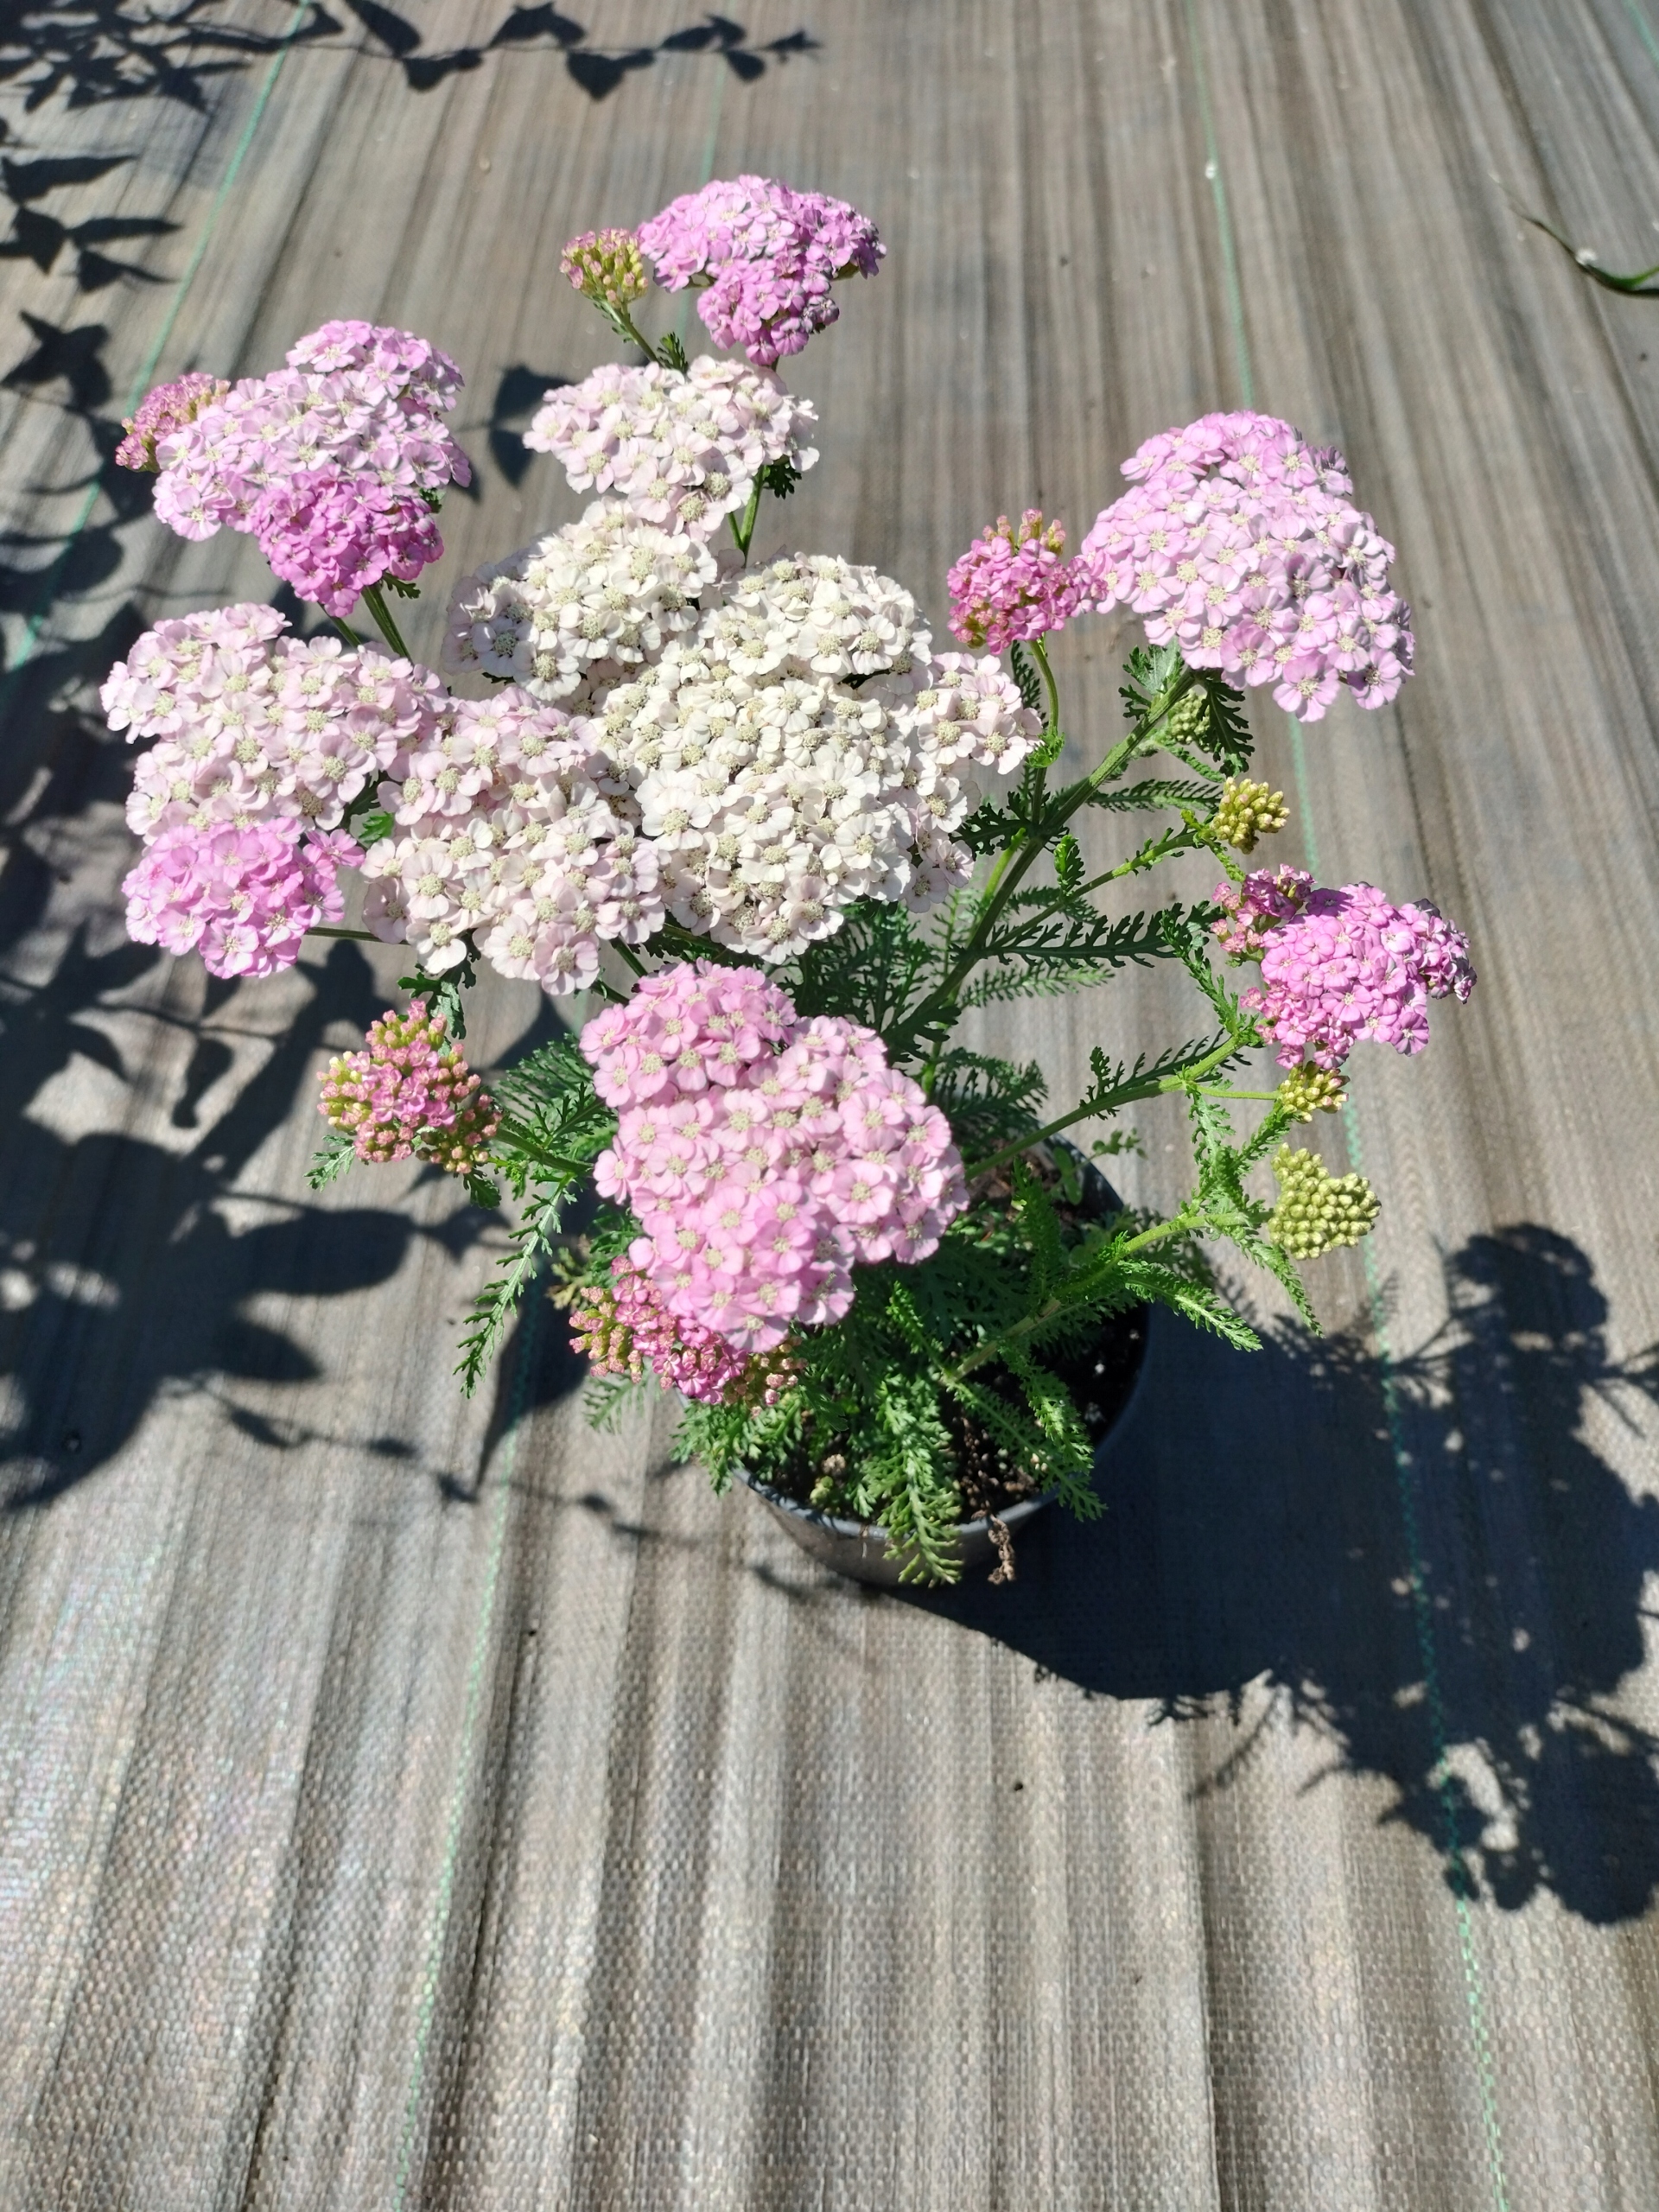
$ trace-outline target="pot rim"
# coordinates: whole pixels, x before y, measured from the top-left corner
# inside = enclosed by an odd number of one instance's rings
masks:
[[[747,1488],[791,1517],[815,1525],[840,1540],[887,1548],[889,1541],[885,1525],[836,1517],[779,1491],[742,1466],[734,1471]],[[1154,1303],[1149,1300],[1141,1310],[1144,1317],[1141,1355],[1131,1390],[1094,1451],[1096,1469],[1135,1410],[1145,1382],[1149,1360]],[[1022,1499],[995,1517],[1006,1529],[1016,1529],[1058,1497],[1058,1488],[1052,1488],[1036,1496]],[[988,1535],[990,1516],[982,1516],[970,1522],[954,1525],[957,1540]]]

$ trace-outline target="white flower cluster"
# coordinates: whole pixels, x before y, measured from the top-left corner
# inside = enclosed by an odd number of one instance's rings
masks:
[[[639,519],[620,501],[603,500],[593,503],[577,523],[463,579],[451,596],[442,664],[447,670],[517,682],[538,698],[580,713],[593,698],[660,655],[670,641],[690,629],[718,571],[714,556],[700,539],[671,534]]]
[[[784,458],[802,473],[817,462],[818,453],[800,438],[817,420],[811,403],[790,394],[775,376],[742,362],[700,356],[683,374],[652,363],[639,367],[605,364],[577,385],[549,391],[524,439],[526,447],[553,454],[563,465],[574,488],[613,493],[637,516],[667,531],[706,539],[727,515],[747,506],[760,469]]]
[[[773,962],[838,929],[845,908],[865,896],[926,907],[969,879],[972,855],[952,833],[1026,759],[1039,726],[995,659],[934,653],[912,596],[891,579],[832,556],[798,556],[717,580],[705,552],[601,502],[570,529],[461,587],[451,611],[450,665],[533,668],[526,689],[547,696],[555,679],[535,671],[540,638],[573,639],[591,652],[563,695],[593,717],[575,724],[555,710],[547,728],[563,731],[562,806],[578,823],[557,829],[559,880],[518,890],[523,871],[497,797],[454,786],[478,831],[422,828],[429,801],[421,788],[403,800],[410,833],[395,872],[405,887],[433,875],[435,887],[408,897],[396,918],[449,962],[460,958],[459,933],[471,928],[484,955],[510,975],[535,974],[550,991],[580,988],[597,970],[599,938],[642,941],[668,912],[690,931]],[[631,665],[579,616],[555,631],[544,579],[607,567],[631,588]],[[509,576],[521,601],[539,594],[537,622],[481,608]],[[663,582],[666,563],[695,550],[708,569],[678,571],[701,596]],[[457,702],[456,744],[487,707]],[[432,837],[460,855],[448,874],[424,852]],[[496,641],[490,625],[505,620],[520,635]]]
[[[532,976],[553,995],[587,988],[597,976],[601,941],[642,942],[664,923],[656,855],[636,834],[637,805],[597,745],[597,729],[511,685],[486,701],[455,700],[399,757],[379,793],[397,829],[370,847],[362,870],[370,880],[364,919],[379,938],[412,944],[426,973],[438,974],[461,963],[468,932],[483,957],[505,976]]]

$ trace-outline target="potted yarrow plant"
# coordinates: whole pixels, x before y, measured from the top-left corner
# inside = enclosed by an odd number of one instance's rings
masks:
[[[1259,685],[1307,724],[1338,698],[1382,707],[1411,669],[1410,617],[1389,582],[1392,550],[1354,504],[1342,458],[1256,413],[1217,414],[1147,441],[1074,555],[1060,526],[1032,512],[988,528],[950,571],[950,649],[899,582],[831,554],[751,559],[763,500],[786,499],[817,460],[815,414],[776,369],[836,319],[841,284],[877,274],[884,248],[864,217],[824,196],[746,176],[687,194],[644,226],[575,239],[562,265],[632,356],[547,395],[525,439],[595,497],[578,521],[458,582],[450,594],[441,672],[411,659],[392,609],[441,553],[440,499],[468,467],[447,425],[461,372],[417,336],[358,321],[325,325],[264,378],[185,377],[145,400],[118,457],[155,473],[156,512],[185,536],[251,531],[283,580],[328,620],[301,636],[269,605],[226,607],[157,623],[113,670],[102,694],[111,727],[143,739],[128,815],[145,849],[125,883],[130,931],[230,977],[272,973],[317,931],[408,945],[407,1001],[323,1074],[318,1185],[357,1163],[418,1157],[518,1213],[509,1257],[477,1300],[461,1365],[472,1388],[526,1294],[556,1296],[592,1365],[598,1418],[653,1382],[683,1400],[677,1445],[723,1488],[740,1473],[807,1524],[874,1530],[886,1573],[950,1580],[972,1522],[1012,1573],[1008,1514],[1048,1496],[1093,1515],[1095,1447],[1135,1372],[1143,1310],[1162,1306],[1247,1349],[1257,1341],[1205,1263],[1217,1239],[1273,1275],[1313,1326],[1300,1267],[1371,1229],[1378,1202],[1360,1176],[1332,1174],[1295,1130],[1340,1106],[1353,1046],[1423,1047],[1428,1000],[1471,988],[1467,944],[1432,906],[1249,861],[1287,819],[1284,798],[1253,778],[1245,691]],[[1096,1047],[1084,1096],[1052,1102],[1042,1071],[981,1050],[970,1016],[1021,994],[1067,992],[1156,960],[1186,971],[1200,1034],[1166,1046]],[[1068,621],[1123,606],[1145,620],[1122,680],[1126,721],[1085,774],[1062,781],[1063,712],[1045,641]],[[1107,1156],[1134,1141],[1121,1116],[1164,1094],[1185,1103],[1197,1172],[1189,1196],[1162,1217],[1121,1206],[1073,1139]],[[465,1061],[465,995],[483,965],[570,1003],[569,1034],[484,1080]],[[1113,889],[1202,849],[1222,877],[1211,898],[1109,912]],[[720,358],[644,333],[653,287],[691,289]],[[1103,817],[1126,829],[1121,858],[1086,860],[1081,829]],[[1241,1073],[1263,1049],[1277,1056],[1274,1084]],[[361,875],[360,921],[345,918],[347,872]]]

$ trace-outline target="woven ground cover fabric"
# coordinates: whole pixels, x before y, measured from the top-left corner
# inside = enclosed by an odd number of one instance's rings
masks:
[[[1621,269],[1659,257],[1659,17],[1648,0],[754,0],[739,22],[659,0],[565,15],[464,0],[408,10],[206,0],[162,27],[110,5],[20,8],[8,25],[0,379],[4,869],[0,877],[0,1335],[10,1389],[0,1560],[0,2204],[28,2209],[958,2211],[1633,2212],[1659,2202],[1659,1670],[1649,1653],[1659,1532],[1656,1413],[1659,894],[1659,307],[1598,291],[1504,193]],[[1254,404],[1344,448],[1416,608],[1420,671],[1392,709],[1296,730],[1262,711],[1260,760],[1297,810],[1274,856],[1435,900],[1470,933],[1481,986],[1417,1065],[1358,1054],[1351,1109],[1317,1141],[1383,1193],[1375,1238],[1319,1269],[1319,1342],[1262,1306],[1268,1350],[1246,1359],[1165,1322],[1093,1528],[1048,1521],[1021,1537],[1014,1587],[894,1599],[817,1570],[763,1512],[667,1464],[665,1421],[591,1434],[556,1313],[528,1316],[479,1400],[455,1394],[449,1346],[502,1238],[436,1176],[387,1167],[308,1195],[315,1071],[392,1000],[396,956],[340,943],[269,985],[219,985],[121,934],[127,751],[90,709],[107,663],[159,614],[273,589],[248,539],[175,540],[107,461],[130,397],[187,366],[251,374],[334,314],[410,326],[459,359],[479,496],[446,503],[447,564],[408,617],[411,644],[435,661],[446,582],[575,516],[582,501],[519,437],[543,389],[608,356],[603,327],[556,274],[564,238],[746,169],[844,196],[880,226],[889,258],[785,376],[817,404],[823,461],[756,546],[837,550],[899,575],[941,620],[946,567],[995,515],[1039,505],[1082,534],[1143,437],[1212,408]],[[1179,987],[1148,971],[1087,998],[988,1015],[984,1034],[1080,1087],[1091,1045],[1132,1052],[1197,1026]],[[1078,766],[1118,730],[1116,620],[1077,624],[1058,647]],[[474,996],[474,1065],[555,1033],[534,988],[488,980]],[[1176,1116],[1151,1111],[1113,1177],[1135,1202],[1178,1194],[1185,1150]]]

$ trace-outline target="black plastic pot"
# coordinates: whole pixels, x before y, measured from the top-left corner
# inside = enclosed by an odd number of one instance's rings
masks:
[[[849,1578],[876,1586],[899,1587],[901,1560],[890,1550],[884,1528],[833,1516],[786,1496],[741,1469],[738,1476],[805,1552]],[[1144,1378],[1150,1308],[1141,1308],[1135,1314],[1119,1316],[1109,1326],[1138,1328],[1139,1349],[1134,1382],[1096,1447],[1096,1469],[1099,1471],[1137,1398]],[[1000,1556],[988,1519],[982,1518],[957,1526],[957,1554],[964,1580],[979,1569],[994,1567]],[[1122,1201],[1092,1162],[1084,1161],[1085,1189],[1103,1217],[1120,1210]],[[1051,1503],[1057,1493],[1052,1491],[1013,1505],[996,1517],[1011,1535]]]

